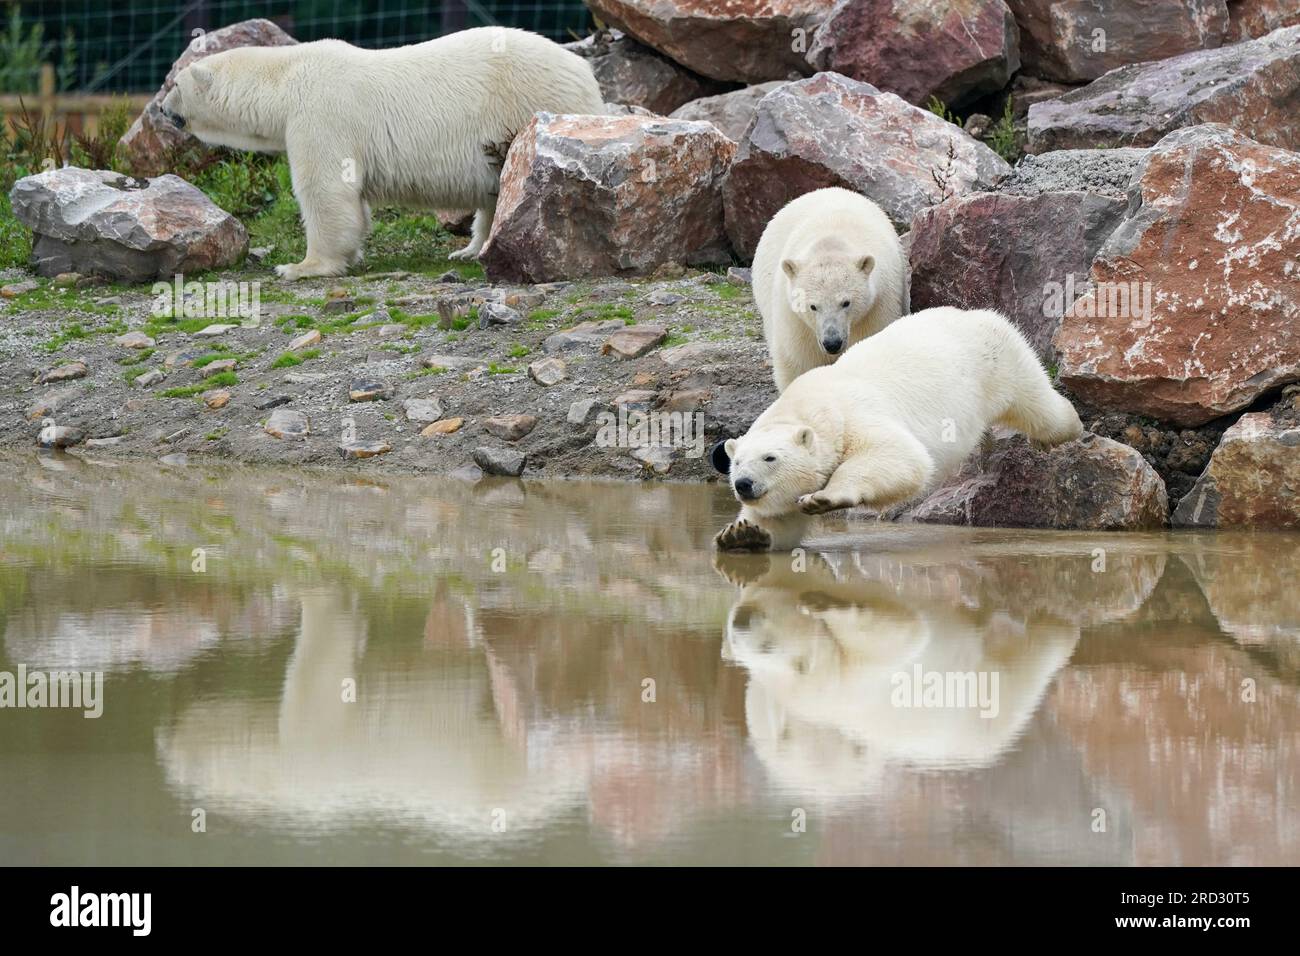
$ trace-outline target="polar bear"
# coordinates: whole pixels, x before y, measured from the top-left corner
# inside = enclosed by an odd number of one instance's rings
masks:
[[[753,296],[762,318],[776,385],[779,392],[805,371],[832,362],[849,347],[886,327],[907,311],[905,257],[892,223],[871,199],[842,188],[825,188],[802,195],[788,203],[768,222],[757,247],[752,270]]]
[[[1020,431],[1039,444],[1051,446],[1079,437],[1084,429],[1071,403],[1055,391],[1027,340],[1006,318],[993,311],[939,307],[906,316],[852,348],[835,364],[816,368],[799,377],[757,418],[745,436],[727,441],[731,485],[742,506],[739,518],[715,537],[721,550],[789,550],[804,536],[808,516],[861,505],[882,508],[915,498],[958,470],[993,423]]]
[[[361,260],[363,241],[370,228],[370,203],[383,202],[431,208],[476,208],[471,243],[452,258],[477,256],[492,226],[502,160],[513,138],[538,111],[600,115],[606,107],[587,60],[538,35],[514,28],[475,28],[427,42],[390,50],[365,50],[334,39],[288,46],[237,48],[208,56],[183,70],[161,105],[163,115],[207,144],[287,154],[308,241],[303,262],[276,267],[283,279],[339,275]]]

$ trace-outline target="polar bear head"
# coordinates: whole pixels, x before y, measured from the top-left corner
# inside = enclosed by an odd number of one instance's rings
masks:
[[[820,255],[810,260],[788,258],[782,261],[781,266],[787,278],[789,304],[793,313],[808,326],[822,350],[828,355],[836,356],[852,343],[851,330],[867,318],[875,303],[876,291],[873,275],[875,270],[875,258],[868,254],[839,254],[835,255]]]
[[[795,510],[798,497],[822,490],[835,466],[834,451],[807,425],[788,423],[773,423],[754,427],[741,438],[727,440],[725,449],[730,461],[730,480],[735,497],[758,514],[784,514]]]
[[[276,82],[283,75],[282,48],[237,48],[208,56],[180,71],[158,110],[164,119],[209,145],[265,152],[283,152],[285,148],[285,110]]]

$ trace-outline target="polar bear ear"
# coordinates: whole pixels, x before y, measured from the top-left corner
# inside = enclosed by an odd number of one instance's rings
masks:
[[[208,92],[211,88],[215,79],[215,75],[211,68],[201,64],[196,64],[190,67],[191,77],[197,90],[202,93]]]
[[[784,259],[781,264],[783,270],[788,277],[792,279],[797,276],[799,266],[795,260],[789,259]]]
[[[736,439],[733,438],[726,441],[724,445],[725,451],[729,458],[734,458],[736,445],[737,445]]]
[[[810,426],[802,426],[797,428],[794,435],[794,439],[797,445],[804,447],[811,447],[813,441],[814,433]]]
[[[875,258],[871,255],[865,255],[859,260],[858,265],[859,270],[865,274],[869,274],[875,269]]]

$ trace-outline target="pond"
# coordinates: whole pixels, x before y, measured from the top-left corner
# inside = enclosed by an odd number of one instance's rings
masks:
[[[735,512],[724,487],[664,483],[488,482],[192,465],[187,467],[16,454],[0,463],[0,862],[66,864],[936,864],[1300,864],[1300,536],[1265,534],[1101,535],[831,521],[803,553],[716,558],[710,538]],[[58,692],[60,676],[85,678],[80,702]]]

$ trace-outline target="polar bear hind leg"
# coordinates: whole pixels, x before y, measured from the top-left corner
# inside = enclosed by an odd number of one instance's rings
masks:
[[[494,219],[496,204],[496,200],[494,196],[488,203],[477,210],[473,222],[470,242],[466,247],[450,254],[448,258],[452,260],[464,260],[476,258],[486,242]]]
[[[997,419],[998,423],[1022,433],[1036,446],[1048,448],[1076,439],[1083,433],[1082,423],[1072,403],[1054,390],[1048,377],[1037,357],[1022,337],[1016,335],[1004,359],[1013,367],[1000,377],[1008,389],[1006,397],[1007,410]]]

